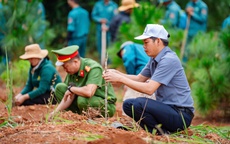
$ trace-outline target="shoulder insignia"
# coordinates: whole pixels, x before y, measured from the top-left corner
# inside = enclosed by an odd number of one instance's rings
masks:
[[[72,18],[68,18],[68,24],[72,23],[73,21],[73,19]]]
[[[202,14],[205,15],[207,14],[207,10],[206,9],[202,9]]]
[[[89,66],[85,66],[86,73],[87,72],[89,72],[91,68]]]
[[[174,13],[170,13],[170,16],[168,16],[172,19],[176,18],[175,17]]]

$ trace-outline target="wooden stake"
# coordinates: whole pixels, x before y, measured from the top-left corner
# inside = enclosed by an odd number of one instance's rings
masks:
[[[105,119],[107,122],[108,119],[108,115],[107,117],[108,113],[108,109],[107,111],[108,107],[108,82],[105,82]],[[107,71],[107,67],[108,55],[108,51],[105,58],[105,59],[104,67],[105,65],[104,69],[106,73]]]

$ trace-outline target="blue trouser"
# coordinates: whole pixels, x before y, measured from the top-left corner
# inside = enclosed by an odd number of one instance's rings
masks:
[[[68,46],[74,45],[78,45],[79,46],[79,50],[78,50],[81,57],[85,57],[86,50],[87,36],[88,35],[86,35],[72,39],[68,41]]]
[[[151,133],[152,133],[155,128],[156,130],[156,126],[160,124],[163,125],[159,128],[165,133],[171,132],[170,133],[186,129],[184,128],[189,127],[193,118],[193,113],[175,108],[174,106],[167,105],[162,103],[155,100],[149,99],[142,97],[138,97],[140,98],[132,99],[127,99],[123,104],[123,109],[126,114],[132,118],[137,122],[141,121],[139,122],[140,126],[144,129]],[[161,134],[160,130],[158,128],[156,133]],[[185,126],[183,122],[184,118],[185,124],[186,122],[186,127]],[[183,115],[182,119],[181,113]],[[143,112],[144,109],[144,114]]]

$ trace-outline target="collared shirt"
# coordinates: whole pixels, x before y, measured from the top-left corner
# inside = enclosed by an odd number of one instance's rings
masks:
[[[146,77],[148,77],[157,82],[161,83],[160,87],[155,92],[157,101],[170,105],[174,105],[182,107],[187,107],[194,111],[193,103],[194,104],[191,94],[190,86],[189,86],[184,70],[178,57],[175,52],[172,51],[169,47],[165,47],[156,57],[151,59],[142,71],[141,74]]]
[[[101,19],[107,19],[107,21],[106,25],[108,26],[110,23],[110,22],[114,16],[117,12],[118,5],[115,2],[111,0],[107,3],[109,4],[105,4],[104,1],[100,1],[96,2],[94,6],[91,14],[92,18],[97,24],[97,28],[101,29],[101,22],[100,24]]]
[[[197,34],[199,31],[204,32],[206,31],[207,27],[208,8],[206,4],[201,0],[197,0],[196,2],[190,1],[186,6],[186,8],[191,7],[193,8],[194,12],[190,19],[189,31],[188,34],[189,36],[193,36]]]
[[[179,5],[174,1],[171,2],[171,3],[167,5],[166,10],[165,16],[163,22],[163,24],[167,22],[169,22],[173,27],[177,27],[177,26],[179,22],[179,13],[181,9]]]
[[[69,31],[73,32],[72,37],[73,38],[81,37],[85,35],[88,35],[89,31],[90,22],[89,15],[88,11],[83,8],[79,6],[75,8],[70,11],[68,15],[68,22],[67,31]]]
[[[123,53],[122,58],[127,74],[138,75],[148,62],[150,59],[148,55],[146,54],[144,50],[143,45],[134,43],[133,44],[127,45],[123,48]]]
[[[85,86],[89,84],[94,84],[98,86],[98,87],[94,95],[95,96],[103,98],[105,98],[105,81],[102,77],[102,74],[103,70],[100,64],[93,60],[88,58],[81,58],[81,63],[79,71],[75,74],[69,75],[71,74],[67,74],[66,78],[64,82],[68,85],[71,83],[74,83],[76,87],[81,87]],[[112,85],[109,82],[108,87],[108,102],[115,103],[117,99],[116,98]]]

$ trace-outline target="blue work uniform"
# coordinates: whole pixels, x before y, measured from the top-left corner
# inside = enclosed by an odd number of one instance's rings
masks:
[[[191,94],[191,90],[185,74],[184,70],[178,57],[169,47],[165,47],[155,58],[152,58],[141,72],[141,75],[149,78],[154,81],[158,82],[162,85],[155,91],[156,100],[154,100],[142,97],[134,99],[128,99],[124,102],[123,107],[124,111],[128,116],[132,117],[137,121],[141,121],[140,126],[145,129],[146,128],[151,134],[154,128],[155,130],[157,125],[162,124],[161,128],[165,133],[172,132],[176,132],[185,128],[184,121],[187,127],[189,127],[193,118],[194,108],[193,104],[194,104]],[[133,116],[132,114],[136,114]],[[183,116],[182,118],[181,113]]]
[[[190,1],[186,6],[186,10],[188,7],[192,7],[194,11],[193,15],[191,15],[189,28],[188,33],[188,37],[191,38],[187,40],[190,41],[191,41],[191,40],[199,31],[204,32],[206,32],[207,26],[208,9],[207,5],[201,0],[197,0],[197,2]]]
[[[177,27],[179,22],[179,14],[181,10],[181,7],[174,1],[170,2],[166,7],[166,12],[164,18],[161,22],[163,24],[168,23],[173,27]]]
[[[230,16],[229,16],[223,21],[222,25],[222,29],[224,29],[228,27],[230,27]]]
[[[126,45],[123,49],[123,53],[122,58],[124,66],[126,70],[127,74],[138,75],[148,62],[150,60],[149,56],[145,53],[143,46],[144,45],[134,43],[132,44]]]
[[[85,57],[86,49],[87,38],[88,36],[90,24],[89,14],[87,10],[86,10],[80,6],[74,8],[69,12],[68,17],[68,23],[67,30],[68,32],[72,32],[71,36],[68,40],[68,46],[74,45],[78,45],[79,47],[79,52],[81,57]]]
[[[207,20],[208,8],[206,4],[201,0],[197,0],[197,2],[190,1],[186,6],[186,10],[188,7],[192,7],[194,12],[193,11],[193,15],[191,15],[190,20],[188,32],[184,54],[182,60],[183,64],[186,64],[189,58],[189,48],[188,46],[189,44],[192,40],[195,35],[199,32],[206,32],[207,26]]]
[[[131,17],[130,19],[130,14],[123,11],[121,12],[120,12],[116,15],[115,15],[111,21],[109,28],[109,31],[111,35],[111,40],[112,42],[116,41],[119,28],[122,23],[130,23]]]
[[[101,53],[101,45],[102,47],[101,41],[102,37],[101,32],[102,34],[101,27],[101,22],[100,24],[101,19],[107,19],[107,21],[106,25],[109,26],[110,22],[114,16],[117,12],[118,5],[114,2],[111,0],[107,3],[109,4],[105,4],[103,0],[99,0],[94,6],[91,14],[92,18],[96,23],[96,44],[97,50],[99,54],[100,57]],[[106,35],[106,40],[107,46],[110,40],[110,34],[107,30]]]

